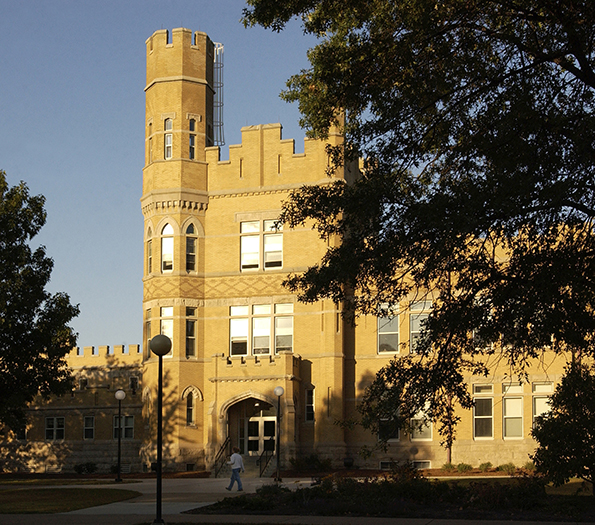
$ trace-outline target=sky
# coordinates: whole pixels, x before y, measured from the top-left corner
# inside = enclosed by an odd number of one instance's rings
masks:
[[[44,245],[55,264],[48,292],[66,292],[82,312],[70,324],[79,335],[78,346],[142,344],[142,315],[143,219],[140,207],[144,145],[145,42],[156,30],[182,27],[207,33],[213,41],[224,44],[224,129],[226,146],[222,150],[222,159],[227,158],[227,145],[241,143],[241,126],[280,122],[283,126],[283,138],[296,138],[296,151],[303,151],[304,131],[298,126],[299,108],[278,98],[288,78],[308,66],[306,51],[316,43],[312,37],[304,36],[297,20],[279,34],[259,28],[244,28],[240,21],[245,3],[240,0],[0,0],[0,169],[6,172],[9,187],[24,181],[32,195],[45,195],[48,221],[31,246]]]

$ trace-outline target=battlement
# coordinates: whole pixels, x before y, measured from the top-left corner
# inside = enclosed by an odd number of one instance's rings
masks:
[[[184,28],[176,28],[171,31],[165,30],[156,31],[146,42],[147,70],[147,89],[157,82],[170,82],[180,80],[192,81],[200,83],[205,83],[212,86],[213,78],[214,45],[206,33],[191,30]]]
[[[112,362],[115,364],[131,364],[143,361],[142,349],[140,345],[136,344],[131,345],[97,346],[74,347],[66,358],[71,366],[98,366]]]
[[[242,144],[229,146],[229,160],[220,160],[220,149],[216,147],[207,148],[205,153],[209,172],[209,193],[211,197],[228,191],[249,192],[264,188],[278,187],[287,189],[306,184],[317,184],[343,178],[351,182],[357,175],[356,169],[337,170],[332,177],[325,176],[325,169],[329,166],[330,160],[326,150],[327,145],[339,145],[343,138],[337,134],[330,134],[328,141],[304,139],[304,153],[295,154],[295,140],[282,138],[282,127],[280,123],[249,126],[242,128]]]

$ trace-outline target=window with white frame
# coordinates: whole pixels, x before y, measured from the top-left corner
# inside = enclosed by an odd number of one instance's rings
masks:
[[[426,415],[427,409],[419,412],[412,417],[410,422],[411,426],[411,440],[432,440],[432,424],[430,420]]]
[[[167,357],[171,357],[173,354],[173,322],[174,324],[173,315],[173,306],[169,306],[165,307],[160,307],[160,334],[166,335],[172,342],[172,348],[169,353],[164,356]]]
[[[283,238],[281,230],[281,226],[277,227],[275,220],[266,220],[262,221],[248,221],[240,223],[240,267],[242,271],[249,271],[258,270],[263,268],[267,270],[281,268],[283,264]]]
[[[122,415],[121,417],[122,439],[134,439],[134,416]],[[114,415],[113,420],[113,438],[118,440],[119,424],[119,417]]]
[[[197,354],[196,349],[196,308],[192,307],[186,307],[186,357],[196,357]]]
[[[173,227],[169,224],[167,224],[162,228],[161,235],[161,269],[162,273],[168,273],[173,271],[174,235]]]
[[[550,408],[549,402],[550,400],[550,395],[554,392],[553,382],[536,382],[532,384],[533,401],[532,399],[533,411],[533,425],[535,425],[535,419],[549,412]]]
[[[249,355],[268,355],[272,353],[287,352],[293,351],[293,303],[281,304],[261,304],[238,306],[231,306],[230,311],[230,355],[234,356]]]
[[[45,439],[49,441],[60,440],[65,439],[65,417],[45,417]]]
[[[474,439],[489,439],[493,438],[493,397],[476,397],[479,396],[493,394],[493,385],[489,384],[477,384],[473,385],[474,399],[473,417],[474,433]]]
[[[394,441],[398,441],[400,438],[400,428],[396,420],[384,419],[380,419],[378,427],[378,437],[379,441],[387,442]]]
[[[83,437],[83,439],[87,440],[91,440],[95,438],[95,420],[94,416],[84,416]]]
[[[379,308],[377,319],[377,349],[378,353],[398,353],[399,349],[399,319],[397,307],[392,307],[387,304],[382,304]]]
[[[410,352],[415,354],[417,344],[421,337],[422,332],[425,328],[425,325],[432,307],[432,301],[428,300],[413,302],[410,306],[410,331],[409,335],[410,339]]]
[[[313,422],[315,417],[314,396],[314,388],[307,388],[305,391],[305,421]]]
[[[164,132],[165,130],[164,139],[164,157],[166,160],[172,158],[173,152],[173,134],[171,133],[173,126],[172,119],[167,118],[164,122]]]
[[[503,438],[522,438],[523,434],[523,386],[519,383],[502,384],[503,402]]]
[[[186,272],[192,272],[196,271],[196,247],[197,243],[196,230],[193,224],[190,224],[186,229]]]
[[[192,132],[195,132],[196,127],[195,123],[196,123],[195,119],[190,119],[189,124],[189,130],[191,133],[189,136],[189,157],[190,161],[195,159],[195,155],[196,135]]]

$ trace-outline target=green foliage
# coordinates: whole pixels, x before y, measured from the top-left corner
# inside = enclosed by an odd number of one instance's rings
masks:
[[[463,473],[471,471],[474,468],[469,464],[468,464],[461,462],[462,463],[457,464],[456,468],[459,473]]]
[[[362,424],[375,433],[390,404],[412,415],[430,404],[429,413],[449,449],[454,438],[453,406],[471,407],[472,402],[464,377],[486,374],[495,343],[514,372],[522,374],[528,361],[550,346],[555,351],[578,349],[592,356],[595,352],[595,236],[593,232],[595,189],[593,181],[595,130],[595,3],[568,1],[485,2],[477,0],[343,1],[249,0],[243,22],[280,31],[291,18],[299,17],[306,31],[319,37],[319,44],[308,53],[311,67],[290,78],[284,97],[299,104],[303,123],[310,136],[325,138],[333,125],[344,134],[345,142],[328,149],[333,165],[338,172],[358,158],[364,158],[362,176],[354,183],[338,182],[295,190],[284,206],[280,219],[289,227],[312,223],[323,240],[332,240],[322,260],[302,274],[290,276],[286,284],[305,303],[327,298],[344,305],[349,318],[376,313],[383,302],[405,308],[412,297],[422,300],[431,289],[434,305],[416,349],[416,355],[394,360],[382,370],[362,402]]]
[[[486,472],[493,467],[491,462],[484,462],[479,465],[479,469],[480,471],[485,473]]]
[[[538,472],[544,474],[557,486],[564,484],[572,477],[577,477],[592,483],[595,479],[595,422],[593,418],[595,411],[595,377],[593,368],[579,362],[575,362],[567,367],[565,375],[557,386],[550,400],[550,411],[537,419],[532,434],[538,445],[532,459]]]
[[[506,473],[506,474],[511,476],[515,474],[516,472],[516,467],[512,462],[510,462],[496,466],[496,470],[499,471]]]
[[[523,469],[529,472],[532,472],[536,470],[535,464],[533,461],[529,460],[523,465]]]
[[[300,472],[310,472],[314,471],[319,472],[329,472],[332,468],[332,462],[330,458],[321,459],[317,454],[312,454],[308,456],[302,456],[295,458],[290,458],[289,461],[293,470]]]
[[[45,223],[44,197],[30,195],[24,182],[9,189],[4,171],[0,172],[0,369],[0,399],[0,422],[17,429],[25,420],[24,409],[38,394],[45,398],[53,394],[63,394],[71,388],[71,378],[64,357],[76,344],[76,336],[68,324],[79,312],[78,307],[71,305],[68,296],[63,293],[50,294],[45,289],[50,279],[53,262],[47,255],[43,246],[32,249],[29,244]]]
[[[74,469],[75,473],[80,474],[92,474],[96,472],[97,470],[97,464],[93,462],[85,462],[87,463],[75,464]]]
[[[442,466],[442,470],[448,471],[449,472],[454,471],[456,467],[451,463],[446,463]]]

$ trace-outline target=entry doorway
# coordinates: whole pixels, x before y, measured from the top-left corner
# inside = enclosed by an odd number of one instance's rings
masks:
[[[240,403],[239,410],[239,416],[237,428],[237,440],[241,453],[248,456],[260,456],[265,450],[274,452],[275,448],[276,424],[276,411],[273,406],[261,400],[251,398]]]

